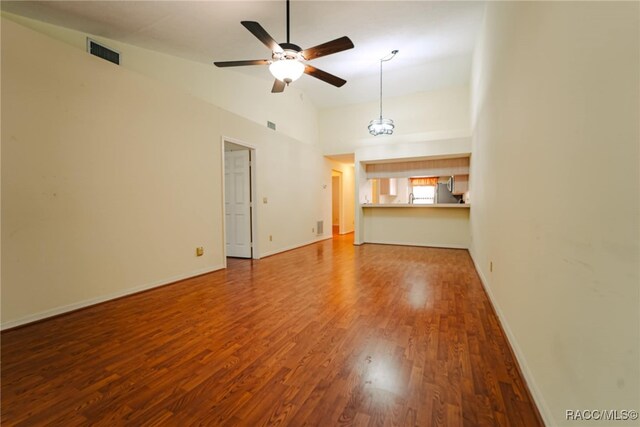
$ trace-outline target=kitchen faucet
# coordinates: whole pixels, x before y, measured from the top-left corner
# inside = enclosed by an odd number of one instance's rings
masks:
[[[409,204],[413,204],[413,203],[415,199],[415,197],[413,193],[410,193],[409,196]]]

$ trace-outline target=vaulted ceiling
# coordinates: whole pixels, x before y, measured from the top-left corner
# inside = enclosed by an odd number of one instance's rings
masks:
[[[379,59],[394,49],[401,51],[394,59],[384,65],[384,96],[398,96],[453,85],[464,84],[469,81],[472,53],[485,6],[482,2],[404,1],[316,1],[292,0],[291,5],[291,42],[306,48],[346,35],[354,42],[355,48],[344,52],[314,60],[311,65],[346,79],[348,83],[341,88],[336,88],[309,76],[304,76],[293,84],[306,93],[319,108],[378,100],[379,95]],[[270,51],[239,23],[243,20],[257,21],[279,42],[286,41],[285,1],[249,1],[2,1],[2,10],[39,20],[208,64],[215,60],[270,59]],[[246,73],[265,80],[265,90],[270,90],[273,79],[265,65],[235,68],[225,68],[225,72]]]

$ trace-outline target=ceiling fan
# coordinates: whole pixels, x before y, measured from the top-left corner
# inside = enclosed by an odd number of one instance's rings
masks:
[[[271,73],[276,78],[271,91],[273,93],[284,92],[285,86],[296,80],[304,73],[338,87],[344,86],[345,80],[307,64],[303,62],[340,52],[354,47],[352,41],[346,36],[303,50],[298,46],[290,42],[289,0],[286,0],[286,23],[287,43],[277,43],[258,22],[250,21],[244,21],[240,23],[272,51],[272,59],[213,62],[218,67],[229,67],[255,65],[268,65]]]

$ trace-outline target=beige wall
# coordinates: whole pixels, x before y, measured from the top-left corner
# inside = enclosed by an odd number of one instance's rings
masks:
[[[534,2],[530,3],[488,3],[481,43],[477,47],[473,77],[473,144],[471,194],[472,255],[502,321],[537,403],[548,425],[638,425],[634,422],[566,422],[566,409],[640,409],[639,297],[640,233],[639,126],[640,57],[639,4],[607,2]]]
[[[319,115],[320,140],[326,155],[352,153],[358,149],[389,145],[396,146],[401,144],[457,138],[468,138],[470,134],[469,111],[469,86],[461,86],[397,97],[385,97],[383,103],[384,117],[393,119],[396,125],[393,135],[375,137],[369,134],[367,127],[370,121],[379,115],[379,102],[357,104],[320,110]]]
[[[318,144],[305,144],[231,113],[220,109],[220,133],[226,137],[254,146],[256,150],[257,195],[258,199],[254,208],[258,216],[258,252],[262,257],[290,249],[325,238],[331,237],[331,169],[327,166]],[[323,236],[317,236],[315,229],[318,220],[324,221],[325,227]]]
[[[364,243],[376,243],[465,249],[469,247],[470,236],[469,221],[469,209],[465,208],[407,207],[381,207],[377,208],[370,207],[362,209],[363,215]]]
[[[181,89],[114,65],[3,18],[2,27],[2,323],[5,328],[153,286],[219,268],[224,266],[221,185],[222,136],[231,137],[256,146],[258,198],[269,201],[257,205],[259,254],[263,256],[324,238],[311,232],[318,219],[330,223],[330,202],[325,199],[328,168],[318,146],[293,139],[185,93]],[[204,246],[205,256],[195,257],[195,247]]]
[[[221,247],[220,156],[216,138],[220,133],[216,108],[196,99],[165,89],[150,81],[95,58],[89,57],[8,21],[2,20],[2,152],[2,322],[13,322],[96,299],[223,267]],[[195,258],[196,246],[205,246],[205,257]]]
[[[3,12],[3,16],[85,52],[87,36],[121,52],[121,67],[137,72],[175,88],[264,126],[268,120],[276,123],[278,132],[303,142],[316,144],[318,140],[317,110],[311,101],[293,85],[283,93],[276,96],[270,93],[273,80],[265,66],[264,79],[252,77],[230,69],[220,69],[209,63],[201,63],[180,58],[109,39]]]

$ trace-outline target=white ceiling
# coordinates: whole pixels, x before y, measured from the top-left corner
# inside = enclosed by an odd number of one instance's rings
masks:
[[[319,108],[378,100],[379,96],[379,59],[394,49],[399,49],[398,55],[391,61],[384,63],[384,97],[397,96],[469,82],[472,52],[484,10],[483,2],[433,1],[316,1],[292,0],[291,5],[291,41],[304,49],[346,35],[354,42],[354,49],[314,60],[311,65],[348,80],[343,88],[336,88],[306,75],[293,84],[306,93]],[[285,41],[285,1],[235,1],[2,1],[2,10],[154,50],[205,63],[217,60],[270,59],[270,51],[239,23],[243,20],[257,21],[279,42]],[[273,79],[266,66],[226,68],[224,72],[241,72],[265,79],[265,90],[270,90]]]

